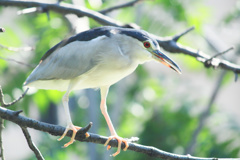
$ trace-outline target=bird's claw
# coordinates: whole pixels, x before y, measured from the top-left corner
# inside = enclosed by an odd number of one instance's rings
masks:
[[[125,148],[122,150],[125,151],[128,149],[129,145],[127,141],[128,140],[122,139],[124,138],[117,136],[119,135],[113,135],[115,136],[110,136],[106,142],[105,142],[104,146],[108,145],[107,148],[108,151],[111,147],[111,146],[107,144],[111,141],[109,140],[116,139],[118,142],[118,148],[117,150],[114,154],[110,155],[114,157],[119,154],[121,150],[121,143],[123,142],[125,144]]]
[[[64,147],[65,148],[72,144],[75,140],[75,138],[77,131],[81,129],[83,127],[74,126],[73,124],[69,124],[66,128],[63,134],[60,138],[56,139],[59,141],[63,139],[66,135],[69,130],[72,130],[73,131],[71,139],[68,143],[64,144],[63,148]],[[87,133],[85,133],[85,136],[87,137],[91,136]]]

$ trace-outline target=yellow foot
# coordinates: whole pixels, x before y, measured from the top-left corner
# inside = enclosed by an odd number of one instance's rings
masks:
[[[105,142],[104,146],[108,145],[107,148],[108,151],[111,147],[111,146],[107,144],[111,141],[109,140],[116,139],[118,142],[118,147],[117,152],[116,152],[110,156],[113,156],[114,157],[120,153],[121,149],[121,143],[123,142],[125,144],[125,148],[122,150],[126,151],[129,146],[127,140],[125,140],[121,137],[117,136],[119,135],[113,135],[115,136],[110,136],[106,142]]]
[[[71,139],[68,143],[64,144],[64,148],[67,147],[72,144],[75,140],[75,138],[77,131],[81,129],[83,127],[74,126],[73,124],[69,124],[66,128],[62,136],[58,139],[57,140],[59,141],[63,139],[66,135],[69,130],[72,130],[73,132]],[[85,133],[85,136],[87,137],[91,136],[87,133]]]

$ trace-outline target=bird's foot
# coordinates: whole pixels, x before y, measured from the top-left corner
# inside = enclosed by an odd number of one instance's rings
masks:
[[[117,136],[119,135],[113,135],[115,136],[110,136],[106,142],[105,142],[104,146],[108,145],[107,148],[108,151],[111,147],[111,146],[107,144],[111,141],[109,140],[116,139],[118,142],[118,148],[117,150],[114,154],[110,155],[114,157],[119,154],[121,150],[121,146],[122,142],[125,144],[125,148],[122,150],[126,151],[129,146],[128,142],[126,141],[128,140],[122,139],[124,138]]]
[[[63,148],[64,146],[64,148],[67,147],[72,144],[75,140],[75,138],[77,131],[81,129],[83,127],[74,126],[72,123],[68,125],[65,130],[63,134],[58,140],[59,141],[63,139],[66,135],[69,130],[72,130],[73,131],[71,139],[68,143],[64,144]],[[85,136],[87,137],[91,136],[87,133],[85,133]]]

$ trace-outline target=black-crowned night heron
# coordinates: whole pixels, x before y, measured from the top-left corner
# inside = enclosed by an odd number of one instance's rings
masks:
[[[47,89],[65,91],[66,92],[62,99],[67,119],[67,126],[65,131],[61,137],[57,140],[62,140],[68,131],[72,129],[73,133],[70,141],[63,146],[66,147],[73,143],[76,133],[81,127],[74,126],[71,120],[68,104],[69,93],[73,90],[77,90],[89,88],[100,88],[101,98],[100,110],[105,118],[111,133],[111,135],[105,145],[107,145],[111,139],[118,139],[118,151],[112,155],[115,156],[120,153],[121,143],[125,143],[125,151],[128,147],[128,142],[124,139],[118,136],[111,121],[107,111],[106,100],[109,88],[113,84],[130,74],[136,69],[138,65],[151,60],[155,60],[164,64],[179,73],[181,73],[180,68],[169,58],[160,51],[160,48],[156,40],[152,38],[148,33],[142,30],[139,30],[105,26],[82,32],[66,40],[62,41],[46,52],[44,56],[42,57],[38,66],[33,71],[27,79],[24,85],[30,87],[34,87],[40,89]]]

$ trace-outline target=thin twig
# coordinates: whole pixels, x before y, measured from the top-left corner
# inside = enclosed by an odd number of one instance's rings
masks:
[[[24,47],[20,48],[12,47],[8,47],[0,44],[0,48],[5,49],[11,51],[17,52],[22,51],[31,51],[35,49],[32,47]]]
[[[115,10],[124,8],[129,7],[131,7],[140,2],[144,0],[134,0],[123,4],[112,7],[99,11],[100,13],[105,14],[109,12],[111,12]]]
[[[26,127],[22,127],[21,125],[21,128],[26,139],[29,147],[34,153],[37,159],[38,160],[44,160],[44,159],[41,153],[32,140],[30,135]]]
[[[212,57],[198,50],[193,49],[188,47],[183,46],[175,41],[174,38],[179,36],[168,37],[164,38],[151,34],[152,37],[156,39],[160,46],[165,50],[172,53],[182,53],[189,56],[194,57],[200,62],[204,64],[205,62],[211,58]],[[214,63],[211,63],[210,66],[214,68],[220,68],[225,70],[232,71],[236,74],[240,74],[240,65],[235,64],[223,59],[214,58]],[[190,31],[188,30],[192,30],[192,28],[188,29],[182,33],[178,34],[180,35],[184,35]]]
[[[98,12],[90,10],[86,8],[78,6],[78,7],[75,6],[70,4],[62,3],[58,4],[44,3],[32,1],[23,1],[1,0],[0,2],[0,6],[5,6],[26,7],[40,7],[44,6],[45,7],[49,10],[57,12],[63,15],[68,14],[74,14],[80,17],[82,16],[86,16],[93,19],[99,23],[103,25],[108,25],[113,26],[124,27],[124,25],[120,22],[104,15]],[[153,34],[149,34],[153,37],[154,37],[162,48],[172,53],[182,53],[196,58],[199,62],[203,63],[211,57],[211,56],[202,52],[198,52],[198,50],[192,49],[188,47],[183,46],[176,42],[177,37],[183,35],[184,35],[194,28],[190,28],[177,36],[163,38]],[[229,71],[233,71],[236,74],[240,74],[240,66],[225,60],[215,58],[216,63],[212,64],[211,63],[212,67],[217,68],[221,68]]]
[[[212,66],[214,66],[213,61],[213,59],[228,52],[234,49],[234,47],[230,47],[230,48],[222,52],[216,54],[210,58],[205,61],[204,64],[205,67],[208,68]]]
[[[25,96],[29,89],[28,87],[23,94],[17,99],[16,98],[13,102],[7,103],[4,102],[4,96],[1,86],[0,87],[0,102],[1,106],[6,107],[12,106],[13,105],[19,101]]]
[[[208,104],[205,110],[206,111],[203,111],[199,118],[199,122],[198,126],[193,133],[192,138],[185,152],[185,154],[192,154],[195,149],[196,145],[196,141],[198,136],[202,129],[206,121],[206,120],[210,114],[211,108],[212,107],[215,100],[218,94],[224,77],[226,73],[225,69],[224,71],[222,71],[217,80],[216,85],[210,99]]]
[[[10,6],[27,7],[25,8],[32,7],[45,7],[47,11],[48,10],[51,10],[59,13],[63,15],[70,14],[74,14],[78,16],[79,17],[86,16],[93,19],[103,25],[120,26],[124,25],[119,21],[113,19],[100,13],[86,8],[81,6],[75,6],[67,3],[63,3],[63,2],[59,4],[53,3],[45,3],[33,1],[25,1],[13,0],[15,1],[9,0],[1,0],[0,2],[0,6]]]
[[[16,59],[9,58],[5,58],[0,56],[0,59],[7,61],[15,62],[16,63],[30,68],[34,68],[36,66],[34,65],[28,64],[20,61],[14,60]]]
[[[189,28],[185,31],[177,35],[176,34],[173,38],[172,37],[173,41],[177,42],[181,37],[185,35],[191,31],[195,29],[195,27],[193,26]]]
[[[87,126],[82,128],[79,130],[77,131],[81,134],[84,134],[89,131],[93,124],[91,121]]]
[[[234,49],[233,45],[232,47],[231,47],[224,51],[216,54],[217,55],[212,56],[211,59],[215,58],[228,52]]]
[[[17,116],[24,111],[22,110],[17,110],[19,111],[14,111],[14,115]]]
[[[32,119],[22,116],[21,115],[15,116],[14,111],[1,107],[0,108],[0,117],[7,120],[12,121],[12,122],[24,127],[32,128],[36,130],[41,130],[39,131],[47,132],[52,135],[57,136],[61,136],[65,129],[66,128],[56,125],[54,125],[46,123]],[[167,152],[158,149],[153,147],[151,147],[129,142],[129,146],[128,150],[131,150],[137,152],[143,153],[152,157],[153,157],[170,160],[216,160],[216,158],[205,158],[195,157],[188,155],[180,155]],[[100,144],[104,144],[107,141],[108,137],[106,137],[91,133],[87,132],[91,135],[87,138],[83,137],[79,134],[76,135],[75,140]],[[117,147],[118,144],[117,140],[112,140],[108,143],[113,147]],[[71,132],[68,132],[66,136],[71,137]],[[126,147],[125,146],[122,142],[122,148]],[[221,158],[218,158],[218,160],[221,160]],[[228,158],[223,159],[227,160]]]
[[[4,128],[4,119],[0,118],[0,149],[1,147],[0,152],[1,152],[0,155],[1,160],[4,160],[5,159],[4,156],[3,140],[1,139],[3,139],[2,136],[2,132]]]

